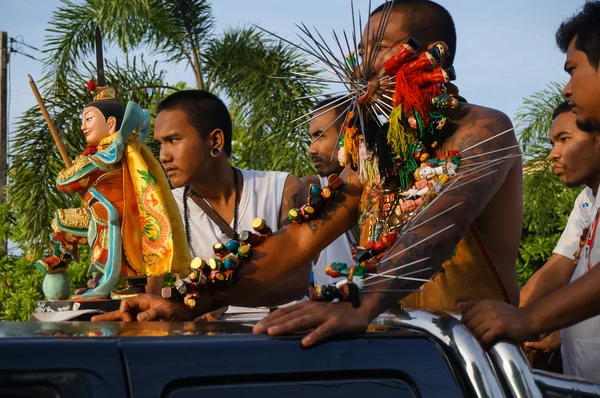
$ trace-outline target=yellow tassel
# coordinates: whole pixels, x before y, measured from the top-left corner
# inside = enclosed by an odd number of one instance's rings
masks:
[[[380,175],[378,167],[378,160],[374,155],[370,160],[366,160],[360,159],[360,175],[359,175],[361,183],[366,184],[379,184],[380,180]]]
[[[416,142],[417,138],[415,134],[411,131],[406,129],[400,122],[402,118],[402,105],[399,105],[392,110],[389,117],[389,126],[387,138],[388,142],[392,147],[394,154],[404,161],[411,155],[407,153],[410,145]]]
[[[354,117],[354,113],[350,111],[347,116],[344,122],[342,129],[344,132],[344,155],[345,161],[347,164],[351,158],[356,167],[358,164],[358,139],[357,134],[358,130],[355,126],[349,127],[350,123]]]
[[[358,129],[355,127],[350,127],[345,130],[345,135],[344,148],[346,161],[351,158],[354,165],[358,165],[358,146],[359,148],[358,141]]]

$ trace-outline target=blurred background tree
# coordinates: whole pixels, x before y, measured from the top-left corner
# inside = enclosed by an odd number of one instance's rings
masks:
[[[523,192],[524,222],[517,266],[517,272],[521,286],[543,265],[550,256],[564,228],[577,196],[581,192],[582,187],[570,189],[565,187],[560,180],[553,172],[548,156],[551,150],[548,134],[551,128],[553,111],[564,99],[560,93],[564,84],[550,83],[543,89],[524,99],[515,119],[520,142],[525,154],[523,169]]]

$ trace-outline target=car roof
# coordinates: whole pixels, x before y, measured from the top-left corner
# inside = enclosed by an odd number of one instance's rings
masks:
[[[256,320],[242,321],[234,321],[192,322],[55,322],[0,322],[0,339],[18,339],[66,338],[93,338],[110,337],[114,338],[143,337],[190,336],[239,335],[247,335],[252,334],[252,328]],[[379,335],[383,337],[403,335],[405,337],[425,337],[425,333],[417,331],[412,331],[392,326],[377,326],[373,325],[368,329],[367,333]]]

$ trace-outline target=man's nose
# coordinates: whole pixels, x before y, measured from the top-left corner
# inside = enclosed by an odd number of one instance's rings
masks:
[[[569,81],[563,89],[562,91],[562,95],[567,98],[570,98],[572,94],[571,84],[571,80],[569,80]]]
[[[172,161],[172,157],[164,147],[161,147],[160,151],[159,152],[159,161],[164,165]]]
[[[555,161],[560,158],[560,154],[556,147],[557,146],[554,146],[548,156],[548,159]]]

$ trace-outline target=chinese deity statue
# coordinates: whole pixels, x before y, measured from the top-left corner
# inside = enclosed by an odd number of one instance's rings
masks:
[[[138,283],[150,276],[161,276],[170,272],[186,272],[190,264],[189,251],[180,215],[161,166],[144,143],[149,131],[150,113],[132,101],[125,108],[116,99],[116,89],[112,87],[96,87],[92,80],[88,86],[95,99],[83,108],[81,129],[87,141],[87,148],[74,161],[72,166],[64,169],[58,174],[57,183],[60,190],[70,195],[80,194],[83,207],[71,209],[58,209],[52,222],[53,255],[36,263],[37,268],[46,273],[44,292],[48,299],[67,299],[69,292],[69,284],[64,273],[71,259],[79,261],[79,245],[89,245],[91,252],[90,274],[104,275],[84,293],[72,296],[74,300],[85,301],[111,297],[116,299],[143,292],[144,283]],[[114,290],[119,280],[133,281],[133,285],[118,292]],[[51,281],[58,273],[64,276],[57,281]]]

